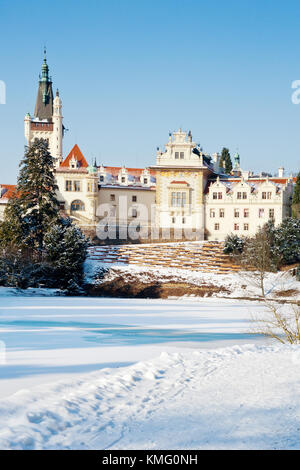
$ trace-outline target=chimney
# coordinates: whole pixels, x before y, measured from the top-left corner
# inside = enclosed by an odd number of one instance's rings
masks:
[[[284,168],[282,167],[281,166],[278,170],[278,176],[279,178],[283,178],[284,176]]]
[[[250,171],[242,171],[242,177],[244,180],[248,180],[250,176]]]

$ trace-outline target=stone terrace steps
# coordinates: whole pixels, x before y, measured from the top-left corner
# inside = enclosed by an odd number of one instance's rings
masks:
[[[220,273],[220,274],[239,271],[241,267],[231,262],[229,256],[223,253],[223,244],[219,242],[182,242],[180,243],[152,244],[150,245],[94,246],[89,249],[89,258],[96,261],[107,264],[111,264],[117,262],[125,264],[144,265],[144,266],[185,269],[193,271],[198,271]]]

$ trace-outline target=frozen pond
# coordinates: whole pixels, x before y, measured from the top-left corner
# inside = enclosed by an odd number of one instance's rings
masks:
[[[4,343],[6,351],[6,362],[0,366],[0,397],[6,396],[21,389],[75,375],[109,367],[120,367],[157,356],[163,351],[176,351],[180,348],[192,349],[199,348],[212,348],[236,344],[262,342],[262,339],[249,334],[251,326],[249,321],[252,312],[256,312],[263,307],[253,302],[244,302],[226,299],[185,299],[179,300],[115,299],[91,298],[0,296],[0,340]]]

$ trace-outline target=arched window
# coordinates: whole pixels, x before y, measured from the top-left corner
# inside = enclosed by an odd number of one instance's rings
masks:
[[[78,211],[83,211],[85,210],[85,206],[83,202],[79,200],[76,200],[71,203],[71,212]]]

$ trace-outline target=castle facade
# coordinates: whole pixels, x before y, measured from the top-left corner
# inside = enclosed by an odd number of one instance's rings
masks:
[[[269,220],[273,220],[276,225],[291,214],[291,203],[295,178],[285,177],[283,168],[279,168],[278,175],[273,177],[256,175],[249,171],[241,171],[239,154],[235,154],[232,175],[226,175],[220,165],[220,156],[217,152],[211,156],[203,153],[200,147],[193,140],[191,132],[180,130],[170,133],[164,149],[157,149],[155,163],[145,168],[133,168],[98,165],[94,162],[89,164],[77,144],[64,158],[63,151],[64,129],[62,111],[62,102],[58,90],[53,96],[52,83],[47,62],[45,56],[39,80],[37,98],[33,116],[26,114],[24,121],[26,141],[29,146],[37,138],[47,139],[50,151],[55,160],[55,169],[61,212],[70,217],[90,236],[109,241],[118,238],[122,239],[165,240],[173,239],[222,240],[230,233],[235,233],[240,236],[255,234],[258,228]],[[3,183],[0,187],[0,219],[14,187]]]

